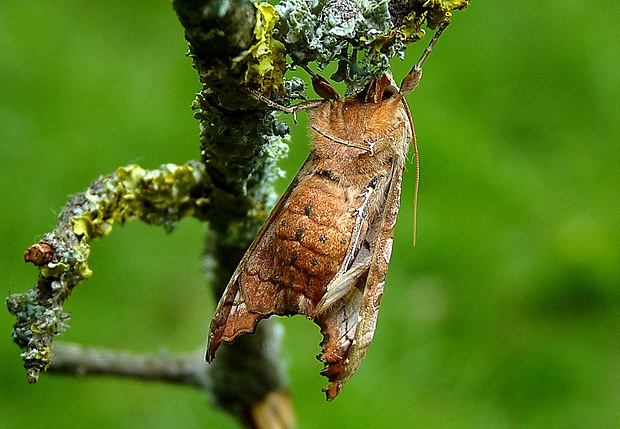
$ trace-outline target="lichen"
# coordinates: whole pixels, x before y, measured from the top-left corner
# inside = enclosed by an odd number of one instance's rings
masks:
[[[257,12],[254,33],[256,41],[249,49],[233,60],[233,68],[246,61],[246,69],[244,80],[245,85],[256,90],[261,93],[269,93],[274,90],[278,90],[283,87],[284,75],[286,68],[284,45],[273,37],[273,31],[279,18],[273,5],[266,3],[256,4]]]
[[[333,61],[338,61],[338,70],[330,77],[336,81],[344,81],[347,85],[347,95],[359,92],[371,78],[380,76],[388,70],[391,57],[404,57],[406,45],[424,37],[423,27],[424,23],[433,30],[441,23],[450,21],[452,10],[465,8],[470,0],[389,1],[385,0],[284,0],[275,7],[282,18],[278,28],[293,64],[307,65],[311,61],[315,61],[320,71]]]
[[[150,224],[163,226],[170,231],[181,218],[191,216],[204,220],[208,214],[212,184],[201,163],[191,162],[181,166],[166,164],[155,170],[146,170],[136,165],[121,167],[114,173],[100,178],[85,191],[74,196],[60,215],[57,227],[50,233],[46,234],[41,242],[53,249],[53,256],[48,262],[40,267],[39,279],[34,288],[24,293],[10,295],[6,301],[8,309],[16,318],[13,334],[14,342],[24,350],[21,354],[30,382],[36,382],[39,372],[47,368],[50,362],[50,347],[53,338],[67,329],[68,314],[63,311],[63,304],[76,285],[93,275],[88,265],[91,241],[110,233],[114,225],[140,219]]]

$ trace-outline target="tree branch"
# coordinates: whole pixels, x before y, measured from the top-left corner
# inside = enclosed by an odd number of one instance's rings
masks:
[[[160,381],[197,387],[210,392],[210,366],[204,364],[204,353],[202,349],[198,352],[179,355],[162,355],[140,354],[94,347],[88,347],[76,344],[66,343],[57,343],[52,346],[53,360],[49,368],[50,372],[60,374],[68,374],[76,376],[97,375],[108,375],[145,380]]]
[[[208,197],[215,190],[201,163],[190,162],[182,166],[167,164],[155,170],[147,171],[136,165],[119,168],[116,172],[98,179],[85,191],[74,196],[60,214],[57,226],[38,243],[30,247],[25,254],[25,260],[40,267],[39,279],[34,288],[24,294],[14,294],[8,297],[6,302],[9,310],[17,319],[13,333],[13,339],[24,351],[22,355],[30,383],[36,382],[40,372],[46,369],[51,362],[50,347],[52,338],[67,329],[66,322],[70,317],[63,309],[64,302],[79,283],[92,275],[88,262],[91,241],[110,233],[114,225],[140,219],[152,225],[160,225],[171,230],[182,217],[191,216],[204,220],[214,211]]]
[[[248,398],[252,398],[254,407],[236,410],[232,413],[239,415],[246,427],[283,429],[293,427],[295,419],[287,390],[273,389],[267,395],[257,399],[252,397],[257,388],[252,377],[245,377],[239,370],[229,371],[216,365],[206,365],[204,359],[204,350],[176,355],[143,354],[65,343],[55,343],[52,347],[53,360],[48,370],[52,373],[77,376],[94,376],[98,375],[124,377],[146,381],[157,381],[182,385],[197,388],[217,398],[225,398],[230,394],[236,395],[236,391],[230,388],[214,392],[214,384],[220,388],[227,386],[240,385]],[[244,370],[253,373],[262,373],[268,383],[271,378],[268,374],[273,370],[278,368],[279,352],[277,348],[279,341],[272,341],[262,357],[254,355],[254,359],[246,360],[237,358],[228,360],[245,366]],[[281,330],[275,324],[271,324],[271,328],[263,326],[257,336],[265,335],[264,330],[277,329],[266,335],[278,339],[281,335]],[[258,366],[256,368],[248,367],[248,363]],[[233,381],[230,374],[237,374]]]
[[[213,195],[214,200],[245,209],[243,216],[231,216],[229,210],[223,209],[220,216],[211,219],[205,257],[215,298],[219,299],[238,263],[276,200],[272,185],[282,174],[275,163],[286,154],[288,149],[284,142],[288,135],[288,127],[274,118],[273,112],[257,107],[256,99],[238,82],[247,82],[263,91],[282,86],[285,64],[283,46],[273,40],[271,33],[277,18],[272,14],[273,6],[267,4],[256,6],[249,1],[235,0],[230,2],[177,0],[172,3],[185,29],[190,48],[190,56],[203,86],[193,105],[201,125],[201,154],[206,170],[222,192]],[[274,320],[263,325],[257,334],[228,346],[213,364],[213,393],[218,405],[239,417],[247,427],[292,427],[293,413],[279,347],[278,322]],[[275,407],[264,407],[277,397]],[[266,410],[271,410],[272,418],[265,419]]]

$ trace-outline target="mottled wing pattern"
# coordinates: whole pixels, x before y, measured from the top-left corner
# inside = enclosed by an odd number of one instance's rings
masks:
[[[326,365],[322,373],[330,380],[330,385],[323,389],[330,401],[335,398],[344,384],[358,369],[365,356],[373,337],[388,265],[391,255],[394,229],[399,207],[404,159],[396,158],[393,166],[391,179],[383,196],[385,203],[382,210],[374,220],[370,219],[368,233],[360,239],[360,246],[355,250],[358,255],[353,263],[350,271],[358,267],[365,267],[354,274],[354,280],[347,278],[343,281],[354,282],[348,294],[326,310],[317,314],[314,320],[320,327],[325,339],[322,343],[323,352],[319,357]],[[348,277],[348,272],[342,275]]]
[[[221,341],[231,342],[238,336],[245,333],[253,333],[259,321],[277,312],[275,307],[277,290],[273,270],[275,256],[272,244],[274,240],[275,230],[274,220],[279,216],[291,192],[298,186],[300,179],[307,175],[306,171],[312,165],[311,154],[300,171],[291,183],[274,208],[237,267],[219,302],[210,325],[206,356],[207,362],[211,362],[214,358]]]

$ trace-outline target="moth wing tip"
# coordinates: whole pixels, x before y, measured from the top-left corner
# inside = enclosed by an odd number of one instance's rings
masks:
[[[346,363],[342,359],[331,356],[324,351],[316,357],[317,359],[324,362],[325,366],[321,374],[328,379],[329,385],[325,386],[322,390],[326,395],[326,399],[329,403],[338,395],[348,378],[343,378],[343,373],[346,367]]]
[[[340,390],[342,386],[341,382],[338,380],[333,382],[329,385],[323,388],[322,390],[326,395],[326,400],[329,402],[333,401],[339,393]]]
[[[216,352],[219,346],[219,340],[216,340],[213,334],[211,334],[213,333],[209,334],[209,338],[207,343],[205,355],[205,360],[208,364],[212,363],[215,357]]]

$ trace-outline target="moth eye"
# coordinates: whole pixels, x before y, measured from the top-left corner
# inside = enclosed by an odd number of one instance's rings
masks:
[[[282,220],[281,222],[281,226],[286,226],[287,223],[286,220]]]
[[[311,264],[314,266],[315,266],[319,263],[318,262],[316,258],[314,258],[311,260]]]
[[[319,239],[320,242],[325,243],[326,243],[327,239],[328,238],[324,235],[321,235]]]
[[[397,92],[393,87],[389,86],[387,86],[384,90],[383,94],[382,95],[382,101],[384,101],[388,99],[397,94]]]

